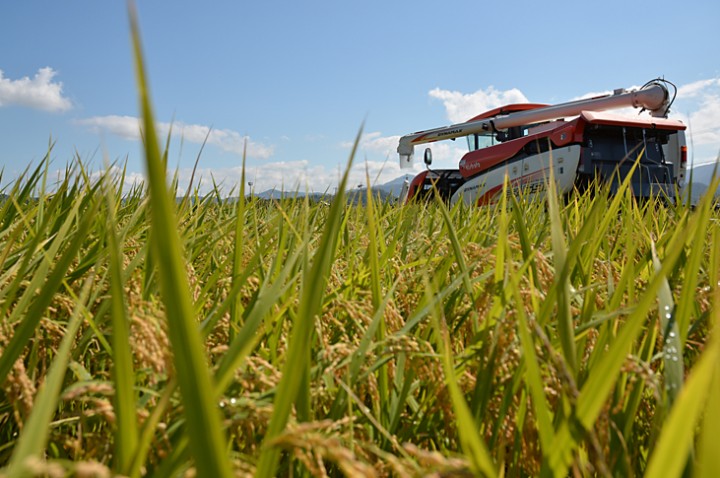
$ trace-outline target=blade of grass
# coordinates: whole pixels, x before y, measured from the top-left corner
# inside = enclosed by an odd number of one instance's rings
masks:
[[[381,308],[382,294],[382,289],[380,277],[380,268],[378,260],[379,252],[377,232],[377,227],[375,215],[375,202],[373,197],[367,162],[365,166],[366,182],[366,204],[365,208],[367,219],[367,224],[369,240],[368,248],[367,252],[370,265],[370,279],[372,298],[373,310],[378,310]],[[378,369],[377,373],[379,392],[379,396],[383,399],[390,397],[388,371],[386,365]],[[378,342],[382,342],[385,338],[386,332],[386,326],[384,316],[379,322],[376,331],[376,338]],[[381,423],[387,428],[389,424],[388,415],[389,411],[388,407],[381,406]]]
[[[31,239],[27,245],[18,273],[8,287],[1,292],[3,300],[0,304],[0,316],[5,316],[15,301],[17,293],[23,280],[34,265],[34,261],[39,261],[38,270],[33,280],[44,280],[51,261],[43,261],[34,252],[50,243],[45,253],[47,257],[54,257],[64,243],[63,239],[68,234],[79,209],[82,205],[80,201],[75,201],[74,205],[67,213],[63,224],[54,236],[50,231],[51,226],[49,217],[46,221],[36,221],[37,208],[25,212],[21,206],[23,199],[10,196],[6,203],[13,203],[16,210],[14,216],[19,216],[19,223],[24,225],[23,231],[28,231],[31,235]],[[62,194],[69,186],[67,181],[63,181],[48,207],[53,210],[61,209]],[[33,294],[26,291],[17,304],[11,314],[16,314],[25,310]],[[38,289],[39,284],[33,284],[32,292]],[[50,237],[54,237],[52,242],[48,241]],[[23,200],[29,202],[29,197]]]
[[[432,307],[431,312],[431,318],[437,334],[437,346],[442,359],[443,370],[445,375],[445,381],[450,393],[455,414],[456,422],[462,448],[465,455],[471,463],[473,473],[477,476],[493,477],[498,475],[491,456],[481,438],[469,407],[457,382],[451,352],[451,346],[447,326],[437,307]],[[435,295],[429,280],[426,280],[425,288],[428,302]]]
[[[287,260],[280,274],[273,283],[264,282],[251,309],[246,309],[243,325],[230,344],[228,350],[220,361],[215,377],[216,381],[217,393],[221,394],[232,379],[235,369],[240,366],[252,349],[258,338],[257,331],[268,313],[277,302],[294,283],[297,277],[289,277],[295,267],[300,253],[299,248],[293,256]]]
[[[240,186],[238,201],[236,207],[235,236],[234,242],[232,276],[233,283],[237,283],[240,279],[241,273],[243,266],[243,248],[244,244],[243,237],[245,225],[245,215],[246,203],[245,192],[247,139],[243,146],[242,162]],[[243,307],[239,296],[231,302],[230,317],[230,340],[234,339],[236,327],[239,327],[241,316],[243,312]]]
[[[8,476],[21,476],[25,474],[23,468],[27,460],[34,456],[42,460],[50,431],[50,424],[56,411],[74,340],[82,321],[82,311],[86,307],[94,277],[90,276],[85,281],[80,296],[65,330],[63,338],[52,362],[46,378],[35,399],[34,406],[15,447],[7,470]]]
[[[343,176],[327,217],[325,227],[310,270],[306,272],[303,282],[297,317],[290,338],[286,360],[277,389],[273,411],[258,462],[256,476],[269,478],[275,475],[281,451],[272,445],[272,441],[279,435],[286,425],[293,403],[297,401],[301,395],[309,394],[309,390],[301,390],[309,369],[309,349],[316,318],[321,311],[323,296],[337,246],[345,203],[345,192],[351,167],[362,133],[362,127],[356,138]]]
[[[4,382],[13,365],[33,335],[43,316],[44,312],[51,303],[55,293],[62,283],[69,268],[76,259],[77,254],[85,241],[95,219],[95,212],[98,208],[95,202],[84,214],[62,256],[54,263],[54,267],[49,275],[45,275],[45,271],[49,270],[50,258],[44,256],[43,261],[44,267],[38,270],[24,296],[32,296],[32,303],[28,300],[16,306],[8,319],[8,323],[18,323],[12,338],[0,357],[0,383]],[[66,237],[61,233],[53,240],[66,243]],[[72,215],[65,220],[68,225],[74,222]],[[39,294],[35,295],[36,290],[40,290]],[[23,320],[17,321],[22,316]]]
[[[133,357],[130,345],[130,327],[124,288],[121,243],[116,233],[117,224],[114,197],[110,190],[110,185],[105,185],[106,211],[106,236],[108,241],[110,282],[112,331],[111,336],[113,352],[113,375],[115,390],[113,403],[116,419],[115,453],[113,467],[120,474],[128,474],[138,443],[138,432],[136,411],[135,376],[133,366]]]
[[[720,350],[715,360],[715,367],[705,408],[703,412],[703,419],[702,428],[699,439],[699,452],[698,475],[702,478],[708,478],[720,476],[720,459],[717,454],[717,432],[720,428],[720,366]],[[715,283],[713,311],[714,318],[713,331],[714,336],[711,340],[718,342],[718,333],[720,333],[720,286]],[[717,272],[720,268],[720,261],[716,261],[710,265]],[[720,346],[715,345],[719,351]]]
[[[666,409],[670,410],[683,385],[684,372],[681,339],[675,313],[675,307],[672,294],[668,280],[664,278],[657,293],[659,310],[659,322],[663,340],[663,361],[665,384],[665,390],[667,397]],[[654,242],[651,241],[653,265],[657,273],[661,270],[662,265],[658,257]]]
[[[519,280],[525,275],[520,273],[511,274],[513,279],[509,285],[516,304],[515,310],[518,322],[517,328],[520,338],[526,371],[525,376],[525,382],[532,398],[543,455],[549,455],[554,439],[554,434],[552,418],[552,412],[544,392],[545,387],[542,378],[539,361],[535,352],[535,344],[531,334],[532,329],[526,315],[519,285]],[[529,258],[528,264],[533,258]]]
[[[675,404],[663,426],[659,440],[653,451],[645,475],[648,478],[680,477],[682,473],[689,454],[693,445],[698,421],[704,410],[704,406],[712,389],[715,396],[718,385],[718,363],[720,363],[720,342],[715,336],[710,342],[698,362],[692,370],[685,386],[679,395]],[[712,456],[703,468],[709,470],[717,467],[718,460],[716,454],[716,440],[715,436],[717,429],[707,432],[713,435]],[[707,453],[707,444],[703,443],[705,452]],[[716,409],[718,404],[712,404],[712,409]],[[704,455],[704,459],[708,459],[708,455]],[[711,413],[717,414],[716,410]],[[708,439],[706,434],[704,440]]]
[[[450,216],[450,212],[439,194],[438,188],[434,188],[434,192],[437,206],[441,214],[447,234],[449,237],[456,262],[460,271],[460,277],[462,278],[464,290],[469,300],[473,300],[473,288],[470,279],[470,274],[463,253],[456,229]],[[477,330],[479,324],[477,314],[473,309],[471,315],[474,330]],[[453,324],[456,329],[461,324]],[[505,205],[505,196],[503,196],[503,205]]]
[[[153,437],[163,415],[167,410],[171,398],[177,387],[177,383],[173,378],[166,385],[165,390],[150,416],[146,420],[139,435],[138,444],[135,448],[136,453],[132,458],[129,469],[128,476],[135,478],[142,476],[142,469],[153,444]]]
[[[701,224],[698,220],[698,216],[694,216],[683,231],[677,230],[668,244],[665,258],[659,271],[655,273],[617,335],[604,354],[588,374],[588,378],[580,391],[575,412],[575,417],[579,425],[586,430],[592,427],[614,386],[622,366],[635,340],[641,332],[647,316],[657,299],[657,293],[665,282],[668,274],[674,267],[681,253],[686,234],[693,234]],[[571,424],[565,422],[559,431],[549,464],[556,474],[564,474],[569,463],[570,453],[577,445],[577,441],[572,435]]]
[[[153,252],[157,259],[157,270],[168,322],[169,337],[174,351],[175,370],[183,401],[191,452],[200,476],[227,477],[232,475],[230,462],[226,453],[226,440],[221,426],[220,415],[214,399],[214,391],[197,323],[195,319],[175,215],[166,182],[166,170],[157,139],[145,71],[136,14],[132,3],[129,3],[129,12],[136,73],[143,127],[146,164],[151,202],[151,212]]]
[[[696,289],[701,276],[700,271],[702,258],[706,248],[701,246],[702,242],[697,240],[698,238],[687,236],[687,246],[689,250],[688,262],[684,268],[683,287],[677,303],[677,309],[674,314],[677,319],[677,327],[679,331],[679,343],[684,347],[691,324],[690,322],[693,314],[696,302]],[[703,201],[696,210],[696,214],[703,216],[703,222],[709,222],[712,205],[711,201]],[[711,243],[716,254],[718,248],[716,244],[711,242]]]
[[[553,255],[555,264],[556,276],[557,327],[564,359],[573,375],[577,376],[578,367],[577,363],[573,320],[570,307],[571,297],[570,271],[567,266],[568,258],[568,253],[563,226],[560,216],[557,187],[556,188],[552,156],[550,162],[550,174],[547,194]]]
[[[379,327],[384,320],[384,312],[396,288],[400,278],[397,278],[388,292],[380,303],[379,308],[375,311],[372,319],[361,339],[356,349],[351,356],[348,371],[348,383],[352,384],[357,383],[363,361],[371,347],[371,345],[381,343],[378,341],[373,344],[373,338],[376,338]],[[336,397],[329,414],[331,418],[336,420],[340,419],[345,408],[346,395],[338,394]]]

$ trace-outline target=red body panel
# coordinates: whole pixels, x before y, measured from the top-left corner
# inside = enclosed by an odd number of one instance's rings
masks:
[[[415,176],[409,185],[407,197],[409,201],[413,197],[418,193],[418,190],[422,184],[423,184],[428,173],[428,171],[423,171]]]
[[[582,140],[582,135],[578,138],[575,133],[578,124],[577,120],[562,124],[554,129],[512,140],[467,153],[462,158],[458,167],[463,177],[470,178],[507,160],[518,154],[526,145],[535,141],[547,141],[548,137],[555,147],[559,147]]]
[[[657,118],[633,118],[601,112],[583,111],[579,117],[571,121],[560,124],[555,128],[519,138],[464,154],[459,165],[460,172],[464,178],[470,178],[502,163],[516,156],[529,143],[536,141],[545,141],[549,139],[553,147],[561,147],[582,142],[585,126],[589,124],[635,127],[651,129],[678,130],[685,130],[686,126],[681,121]],[[499,108],[483,114],[473,119],[479,119],[491,117],[498,114]],[[543,105],[529,104],[527,105],[511,105],[505,109],[526,106],[528,107],[523,109],[534,109]]]

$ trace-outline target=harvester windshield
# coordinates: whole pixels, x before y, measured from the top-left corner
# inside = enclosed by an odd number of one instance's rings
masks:
[[[468,145],[468,149],[470,152],[485,148],[493,145],[498,143],[492,133],[483,133],[481,134],[471,134],[466,137]]]

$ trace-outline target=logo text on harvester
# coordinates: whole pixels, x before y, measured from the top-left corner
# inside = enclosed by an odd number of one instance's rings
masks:
[[[443,132],[436,133],[438,137],[451,135],[455,134],[462,133],[462,129],[455,129],[449,131]]]

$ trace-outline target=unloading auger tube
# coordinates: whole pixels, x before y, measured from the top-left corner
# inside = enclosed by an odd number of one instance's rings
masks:
[[[649,111],[653,117],[666,117],[672,101],[668,89],[665,85],[667,81],[658,79],[649,82],[639,90],[629,90],[619,89],[608,95],[563,103],[486,119],[455,124],[448,126],[422,131],[401,137],[397,150],[401,167],[407,167],[412,164],[415,145],[466,136],[475,133],[503,130],[508,128],[564,118],[578,115],[583,111],[602,111],[627,107],[642,108]]]

